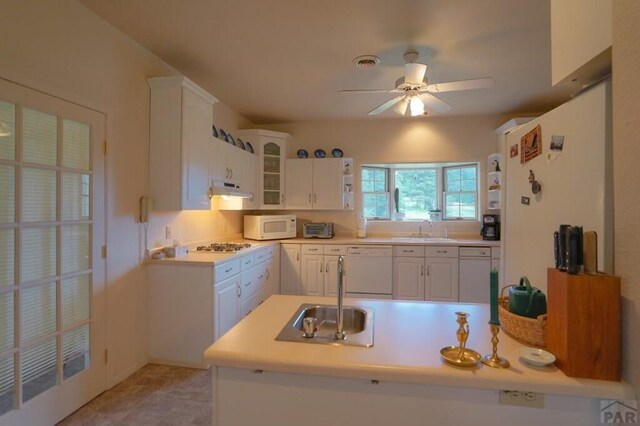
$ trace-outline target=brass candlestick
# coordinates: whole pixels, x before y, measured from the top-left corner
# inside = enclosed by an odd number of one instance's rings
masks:
[[[498,341],[499,343],[498,334],[500,329],[499,325],[490,323],[491,332],[492,336],[491,340],[492,346],[492,355],[487,355],[482,358],[482,363],[490,367],[495,368],[510,368],[510,362],[504,358],[498,356]]]

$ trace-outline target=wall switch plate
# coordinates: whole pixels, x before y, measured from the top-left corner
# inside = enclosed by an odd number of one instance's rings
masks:
[[[165,238],[168,239],[172,239],[172,228],[170,226],[166,226],[165,229]]]
[[[499,404],[538,408],[544,408],[544,394],[540,393],[525,391],[503,390],[499,390]]]

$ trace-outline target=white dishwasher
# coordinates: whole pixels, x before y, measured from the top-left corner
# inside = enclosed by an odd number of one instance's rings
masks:
[[[491,263],[491,249],[488,247],[459,247],[459,302],[489,303],[489,291]]]
[[[361,246],[348,246],[345,261],[345,284],[347,296],[352,297],[384,299],[392,299],[392,246],[363,245]]]

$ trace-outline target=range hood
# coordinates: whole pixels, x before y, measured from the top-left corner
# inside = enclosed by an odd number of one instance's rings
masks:
[[[225,196],[229,197],[248,198],[253,198],[254,194],[250,192],[246,192],[241,190],[238,185],[232,183],[220,181],[213,181],[212,187],[210,189],[210,193],[212,197],[218,197]]]

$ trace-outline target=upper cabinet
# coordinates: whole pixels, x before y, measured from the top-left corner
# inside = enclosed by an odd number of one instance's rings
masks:
[[[253,145],[258,154],[258,173],[257,178],[255,207],[261,209],[283,209],[285,206],[285,162],[291,142],[291,136],[286,133],[255,129],[257,130],[241,130],[237,133],[243,140],[248,141]]]
[[[286,164],[286,209],[306,210],[310,209],[323,210],[336,210],[351,209],[353,204],[352,199],[352,168],[353,160],[348,158],[326,158],[322,159],[287,159]]]
[[[210,210],[209,190],[210,186],[211,126],[213,106],[218,100],[184,77],[160,77],[147,79],[151,90],[150,103],[150,195],[154,201],[154,208],[161,210]]]
[[[612,0],[551,0],[551,37],[552,85],[565,84],[574,85],[578,89],[595,82],[611,73],[612,19]]]

